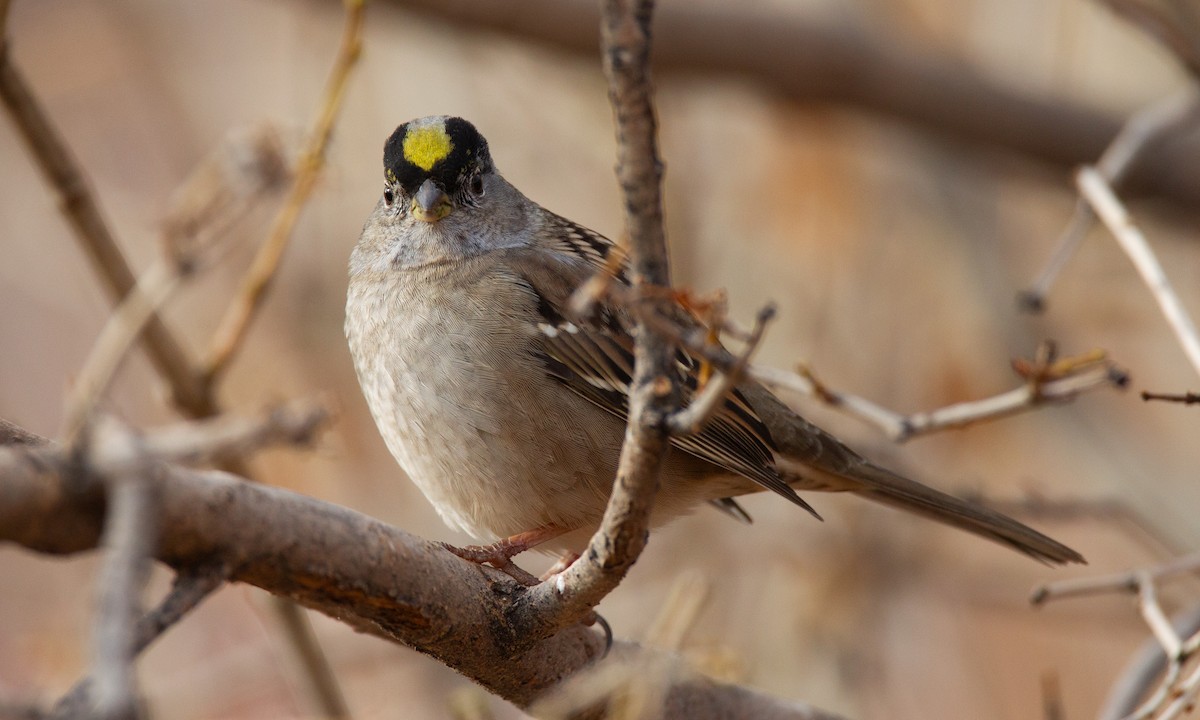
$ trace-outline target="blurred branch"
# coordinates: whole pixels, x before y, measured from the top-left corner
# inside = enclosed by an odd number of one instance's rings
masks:
[[[1166,659],[1165,671],[1157,679],[1157,684],[1138,708],[1127,716],[1134,720],[1172,720],[1190,711],[1200,693],[1200,665],[1194,662],[1200,648],[1200,631],[1192,629],[1186,640],[1167,618],[1158,598],[1157,582],[1200,571],[1200,554],[1191,554],[1161,565],[1121,574],[1062,581],[1042,586],[1034,592],[1030,602],[1041,604],[1052,599],[1111,592],[1127,592],[1136,594],[1140,612]],[[1147,678],[1144,669],[1134,667],[1133,672],[1136,678]],[[1147,690],[1153,685],[1152,681],[1145,685]]]
[[[1095,165],[1095,170],[1113,187],[1120,185],[1129,169],[1140,156],[1165,138],[1195,123],[1200,115],[1200,96],[1193,87],[1183,92],[1146,107],[1133,115],[1105,150]],[[1096,215],[1089,203],[1080,197],[1076,202],[1072,217],[1060,236],[1051,259],[1030,288],[1020,294],[1018,301],[1020,307],[1029,312],[1041,312],[1045,306],[1045,299],[1051,287],[1094,223]]]
[[[311,402],[294,402],[268,410],[259,416],[220,416],[198,421],[186,421],[164,427],[139,436],[136,443],[129,441],[115,441],[103,433],[105,425],[90,438],[81,458],[76,449],[46,442],[29,445],[26,457],[46,466],[53,466],[63,463],[84,463],[83,471],[105,475],[122,475],[139,472],[146,455],[160,461],[185,464],[195,464],[248,455],[263,447],[280,444],[307,445],[312,443],[318,431],[329,419],[329,412],[319,405]]]
[[[155,610],[141,618],[137,624],[133,642],[133,649],[135,656],[143,651],[167,629],[175,624],[221,586],[228,579],[228,568],[219,565],[199,567],[177,574],[171,590]],[[91,711],[94,683],[93,676],[85,676],[72,687],[56,704],[52,712],[46,715],[53,720],[67,720],[83,716]]]
[[[1128,592],[1137,593],[1143,583],[1172,579],[1182,575],[1194,574],[1200,570],[1200,552],[1181,557],[1145,570],[1084,578],[1065,580],[1041,586],[1034,591],[1030,602],[1036,605],[1043,604],[1051,600],[1112,592]]]
[[[9,57],[6,43],[0,50],[0,95],[48,180],[60,195],[63,209],[81,243],[114,298],[134,298],[129,305],[145,316],[144,344],[157,370],[171,385],[175,405],[190,418],[208,418],[220,412],[214,398],[213,378],[225,361],[207,365],[205,374],[201,375],[154,311],[155,303],[139,304],[134,274],[103,219],[80,170]],[[347,18],[342,47],[310,148],[316,149],[317,155],[307,155],[298,175],[309,177],[302,184],[298,177],[270,240],[251,272],[258,273],[246,282],[250,293],[242,297],[248,308],[243,321],[231,320],[224,345],[218,344],[219,352],[231,354],[242,339],[254,307],[260,303],[276,263],[261,257],[271,252],[280,253],[302,204],[311,192],[344,86],[345,76],[358,53],[363,7],[362,0],[345,0]],[[307,626],[296,618],[297,607],[279,607],[288,635],[317,694],[323,713],[330,718],[350,716],[340,691],[331,692],[337,684],[313,637],[296,635]],[[90,383],[82,388],[84,396],[73,412],[80,413],[92,405],[100,393],[93,391]],[[227,469],[247,473],[236,457],[226,463]],[[101,366],[95,375],[105,377],[109,371]],[[108,359],[119,362],[119,354],[109,354]],[[74,425],[83,422],[73,415]]]
[[[146,325],[178,287],[182,276],[166,262],[158,261],[143,275],[110,315],[77,376],[67,399],[65,418],[64,442],[70,445],[74,444],[106,391],[120,365]]]
[[[1157,41],[1172,53],[1194,79],[1200,80],[1200,45],[1184,31],[1180,24],[1155,5],[1139,0],[1096,0],[1101,4]]]
[[[59,197],[60,207],[85,252],[114,300],[128,296],[136,286],[135,276],[108,227],[78,165],[11,58],[6,40],[0,47],[0,97],[39,167]],[[182,347],[156,314],[151,312],[145,328],[145,347],[156,369],[169,380],[177,404],[190,409],[193,415],[199,416],[213,413],[212,399],[193,370]]]
[[[251,584],[277,595],[286,596],[362,631],[425,652],[521,707],[528,706],[536,697],[597,660],[605,647],[601,635],[576,624],[517,649],[518,641],[538,628],[523,623],[524,587],[499,571],[466,562],[432,544],[353,511],[281,489],[243,481],[222,472],[190,470],[156,461],[161,477],[153,497],[160,530],[153,555],[182,574],[216,565],[230,568],[229,580]],[[70,476],[66,455],[50,456],[44,451],[12,446],[0,449],[0,542],[12,542],[38,552],[65,554],[94,549],[100,540],[105,512],[103,485],[89,477]],[[790,719],[834,717],[803,705],[778,700],[751,690],[710,680],[685,669],[682,660],[663,658],[673,664],[662,717],[696,719],[742,717]],[[649,651],[631,643],[618,642],[607,662],[650,662]],[[146,434],[145,453],[154,459],[155,433]]]
[[[1151,292],[1176,336],[1194,370],[1200,375],[1200,340],[1194,323],[1173,288],[1162,267],[1143,234],[1106,181],[1093,167],[1083,167],[1077,175],[1077,186],[1081,195],[1093,208],[1131,260]]]
[[[1167,658],[1160,643],[1152,636],[1138,650],[1119,676],[1097,716],[1097,720],[1120,720],[1129,716],[1137,710],[1139,704],[1151,691],[1167,669]],[[1176,633],[1182,637],[1191,637],[1200,631],[1200,608],[1194,608],[1173,622]]]
[[[349,76],[361,53],[365,0],[343,0],[347,12],[341,41],[319,110],[307,144],[297,163],[297,168],[291,187],[270,231],[243,280],[239,292],[221,320],[204,363],[203,374],[205,383],[210,386],[227,367],[240,346],[274,276],[291,237],[298,218],[313,190],[319,177]]]
[[[154,480],[151,463],[134,434],[112,422],[88,442],[119,447],[120,453],[132,456],[132,468],[102,473],[108,507],[101,544],[107,551],[98,582],[98,599],[93,629],[93,650],[90,674],[94,691],[89,716],[104,720],[122,720],[141,716],[133,664],[137,653],[135,631],[136,620],[141,613],[141,596],[150,568],[150,553],[157,536],[156,519],[151,498]],[[85,472],[93,472],[91,458],[83,460]]]
[[[1145,401],[1158,401],[1173,402],[1187,405],[1200,404],[1200,394],[1192,392],[1188,392],[1180,394],[1158,393],[1143,391],[1140,397]]]
[[[1067,169],[1096,158],[1120,128],[1122,122],[1106,114],[1057,98],[1033,95],[1005,87],[956,58],[938,56],[911,42],[873,35],[852,26],[813,22],[790,12],[751,12],[740,4],[675,3],[662,8],[654,21],[657,35],[653,58],[657,70],[742,75],[800,102],[827,102],[847,105],[866,112],[895,117],[936,136],[1021,154]],[[592,58],[599,49],[595,30],[598,14],[595,3],[579,0],[392,0],[392,4],[469,28],[502,33]],[[1167,197],[1189,212],[1200,206],[1200,139],[1192,136],[1161,145],[1140,157],[1138,166],[1128,177],[1130,192]]]

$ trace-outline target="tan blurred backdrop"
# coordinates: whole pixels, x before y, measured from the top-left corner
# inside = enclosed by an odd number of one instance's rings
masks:
[[[669,234],[676,282],[703,292],[726,287],[736,316],[746,321],[769,298],[781,309],[758,359],[783,368],[806,359],[827,382],[908,413],[1015,387],[1007,362],[1051,336],[1068,353],[1104,346],[1132,373],[1135,389],[1194,389],[1195,378],[1128,262],[1104,232],[1094,230],[1052,294],[1047,316],[1018,315],[1012,297],[1036,275],[1073,208],[1068,175],[1036,163],[972,149],[892,121],[832,106],[789,101],[747,79],[706,73],[668,73],[657,77]],[[1090,567],[1052,570],[985,542],[849,498],[808,497],[827,520],[823,524],[769,496],[744,501],[756,523],[742,527],[706,509],[659,532],[626,582],[600,608],[620,637],[641,638],[677,579],[695,572],[709,584],[709,601],[687,640],[685,652],[707,671],[856,717],[983,718],[1001,720],[1041,716],[1043,678],[1056,674],[1068,718],[1089,718],[1145,631],[1127,598],[1110,596],[1030,609],[1028,590],[1048,580],[1124,569],[1164,557],[1155,537],[1125,520],[1029,520],[1087,555]],[[426,114],[462,114],[488,136],[499,169],[532,199],[610,235],[620,230],[610,112],[597,59],[439,21],[378,1],[369,9],[364,55],[351,81],[319,188],[308,206],[266,306],[223,389],[227,407],[251,411],[278,399],[325,393],[337,399],[341,417],[315,453],[272,452],[254,465],[272,483],[361,510],[424,537],[458,542],[389,457],[361,400],[341,331],[348,253],[381,187],[381,147],[396,124]],[[153,261],[174,190],[231,130],[271,122],[296,131],[310,122],[338,41],[342,10],[333,0],[14,0],[9,25],[13,53],[84,167],[122,246],[141,269]],[[1135,393],[1102,392],[1059,407],[894,446],[862,424],[795,397],[797,406],[868,454],[945,489],[1014,501],[1029,497],[1123,501],[1178,549],[1197,542],[1195,409],[1140,402]],[[919,0],[846,2],[743,2],[749,12],[864,24],[952,58],[1015,90],[1050,94],[1122,116],[1172,91],[1181,76],[1154,45],[1084,0]],[[59,430],[65,395],[110,306],[10,122],[0,125],[0,416],[48,436]],[[143,656],[138,667],[150,709],[159,718],[306,717],[310,708],[261,592],[237,585],[223,590]],[[96,558],[48,559],[0,547],[0,696],[51,701],[84,669]],[[476,689],[431,660],[317,617],[316,626],[358,717],[446,718]],[[274,209],[270,204],[238,227],[238,249],[172,301],[165,316],[200,351]],[[1195,216],[1133,205],[1189,307],[1200,310]],[[137,355],[113,389],[110,410],[141,425],[171,420],[157,377]],[[513,707],[488,699],[497,718],[522,717]],[[1197,589],[1184,584],[1167,598],[1183,602]],[[160,569],[153,590],[161,593],[170,576]]]

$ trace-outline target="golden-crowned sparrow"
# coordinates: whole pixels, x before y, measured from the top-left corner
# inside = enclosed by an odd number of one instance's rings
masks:
[[[501,538],[496,545],[463,554],[478,560],[501,560],[532,546],[565,554],[581,550],[598,524],[607,503],[623,437],[632,362],[630,324],[619,307],[603,307],[589,318],[575,317],[569,308],[573,291],[604,267],[614,247],[607,238],[550,212],[524,196],[495,170],[487,143],[472,124],[460,118],[439,116],[405,122],[387,140],[384,152],[385,188],[352,253],[345,329],[360,382],[376,422],[390,451],[448,524],[480,539]],[[768,489],[807,509],[795,490],[848,491],[976,533],[1046,562],[1083,562],[1079,553],[1001,514],[945,494],[871,464],[830,435],[798,416],[761,385],[743,381],[699,433],[677,437],[663,470],[652,519],[657,525],[707,502],[744,518],[733,497]],[[685,398],[696,392],[698,363],[681,349],[678,369]]]

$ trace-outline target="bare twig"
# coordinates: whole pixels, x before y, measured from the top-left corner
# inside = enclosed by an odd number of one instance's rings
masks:
[[[734,364],[726,371],[718,371],[718,377],[714,380],[710,380],[696,396],[689,406],[671,415],[668,419],[670,430],[677,434],[688,434],[698,432],[717,409],[722,405],[729,394],[743,379],[750,359],[762,340],[767,323],[774,317],[775,307],[768,305],[759,311],[753,328],[746,339],[747,345],[742,352],[737,355]]]
[[[1097,0],[1103,5],[1164,45],[1191,74],[1194,81],[1185,91],[1149,106],[1135,114],[1123,127],[1094,166],[1095,173],[1111,188],[1118,188],[1132,165],[1143,157],[1159,141],[1185,127],[1194,125],[1200,113],[1200,101],[1195,82],[1200,80],[1200,46],[1188,38],[1178,25],[1157,8],[1137,0]],[[1026,310],[1040,312],[1044,307],[1045,297],[1051,285],[1096,219],[1096,208],[1087,198],[1081,197],[1077,202],[1071,220],[1061,236],[1050,262],[1030,288],[1019,296],[1019,304]]]
[[[997,396],[909,415],[902,415],[859,396],[831,389],[816,378],[812,371],[806,368],[793,372],[746,363],[720,345],[712,342],[705,328],[682,325],[668,313],[661,312],[658,303],[639,300],[629,289],[617,283],[607,282],[603,274],[598,275],[579,289],[572,301],[574,311],[586,316],[591,305],[601,298],[620,304],[655,332],[682,346],[727,375],[742,368],[746,376],[766,385],[810,396],[875,426],[893,441],[902,442],[917,436],[947,429],[960,427],[1029,410],[1046,403],[1068,401],[1085,392],[1101,387],[1125,388],[1129,377],[1099,350],[1050,362],[1040,368],[1036,362],[1014,361],[1014,366],[1027,381],[1020,387]],[[725,321],[735,333],[753,340],[754,332],[745,333]]]
[[[299,216],[316,185],[349,76],[361,52],[361,36],[366,0],[343,0],[346,10],[345,24],[339,48],[316,121],[297,165],[297,170],[284,203],[270,231],[243,280],[239,292],[221,320],[203,364],[204,381],[210,385],[224,372],[240,347],[251,322],[261,304],[278,268]]]
[[[336,718],[347,718],[349,713],[333,714],[330,710],[335,707],[348,708],[344,694],[317,639],[305,610],[290,598],[272,595],[270,599],[276,619],[283,625],[285,637],[289,638],[292,650],[306,669],[306,676],[311,685],[309,691],[318,706],[324,707],[329,715]]]
[[[647,541],[649,519],[661,467],[669,442],[665,419],[677,408],[677,392],[669,378],[674,346],[656,332],[647,332],[639,317],[628,425],[611,496],[600,526],[583,555],[567,569],[529,591],[522,624],[535,629],[530,638],[536,639],[583,617],[618,584],[638,558]],[[653,0],[605,0],[602,20],[603,58],[615,119],[618,148],[617,176],[624,196],[631,262],[632,292],[636,294],[655,287],[669,287],[666,246],[662,223],[661,184],[662,168],[657,149],[656,126],[649,75],[650,25]]]
[[[103,476],[120,477],[142,473],[147,457],[156,462],[191,464],[236,460],[265,447],[276,445],[310,445],[319,430],[329,419],[329,412],[318,404],[310,402],[293,402],[252,417],[221,416],[201,421],[187,421],[143,433],[135,442],[114,440],[103,435],[87,438],[84,469]],[[42,466],[74,468],[79,456],[76,449],[53,443],[27,445],[27,457]]]
[[[1139,610],[1165,659],[1165,671],[1157,678],[1157,686],[1128,718],[1135,720],[1171,720],[1193,705],[1200,690],[1200,666],[1193,663],[1200,648],[1200,633],[1193,629],[1186,641],[1168,619],[1158,600],[1157,583],[1170,578],[1200,572],[1200,553],[1181,557],[1161,565],[1121,574],[1064,581],[1039,587],[1030,600],[1036,605],[1055,599],[1108,592],[1129,592],[1137,595]],[[1144,665],[1158,665],[1154,658],[1147,659],[1146,653],[1140,653],[1138,663],[1130,670],[1136,677],[1121,684],[1122,690],[1107,704],[1109,718],[1117,702],[1125,708],[1143,694],[1133,695],[1130,691],[1135,683],[1142,690],[1153,683]]]
[[[158,607],[137,622],[134,637],[133,649],[135,656],[143,651],[167,629],[176,623],[225,582],[229,576],[229,568],[221,564],[205,565],[177,574],[171,590]],[[56,703],[49,717],[54,720],[66,720],[85,716],[93,705],[94,679],[91,675],[82,678]]]
[[[1035,590],[1030,600],[1035,605],[1058,599],[1118,591],[1137,592],[1140,582],[1144,579],[1156,582],[1200,571],[1200,553],[1181,557],[1143,571],[1066,580],[1044,585]]]
[[[515,651],[513,639],[537,628],[519,624],[527,597],[520,585],[500,572],[464,562],[432,544],[353,511],[281,489],[242,481],[222,473],[165,467],[154,515],[161,520],[156,557],[179,570],[227,562],[231,581],[248,583],[322,611],[361,631],[410,646],[436,658],[523,708],[538,696],[596,661],[605,648],[600,634],[577,625],[529,643],[525,651]],[[0,542],[13,542],[39,552],[70,553],[93,549],[99,540],[104,509],[99,485],[74,483],[58,468],[30,455],[30,448],[0,448]],[[736,717],[796,720],[834,717],[804,705],[781,701],[747,689],[703,678],[682,670],[672,676],[663,717],[696,720]],[[643,663],[645,650],[629,643],[615,643],[610,659]]]
[[[1135,712],[1141,702],[1159,682],[1167,668],[1168,661],[1162,647],[1156,639],[1151,636],[1138,650],[1123,670],[1111,689],[1098,715],[1096,720],[1122,720]],[[1174,622],[1175,633],[1181,637],[1194,637],[1200,630],[1200,608],[1194,608]]]
[[[156,533],[156,518],[154,514],[152,466],[138,439],[133,433],[110,422],[98,430],[93,441],[99,445],[118,446],[118,454],[131,456],[132,467],[104,473],[109,507],[106,517],[102,544],[107,550],[106,559],[100,575],[96,620],[93,624],[94,642],[91,670],[94,688],[93,704],[95,717],[115,720],[140,716],[133,663],[137,653],[135,633],[136,618],[141,614],[141,593],[148,575]],[[85,464],[85,472],[94,471],[89,457]]]
[[[1083,167],[1077,175],[1077,186],[1081,194],[1095,210],[1133,263],[1150,290],[1184,350],[1194,370],[1200,374],[1200,340],[1194,323],[1175,292],[1163,269],[1142,233],[1106,181],[1094,168]]]
[[[1147,151],[1165,138],[1194,123],[1200,110],[1200,98],[1193,87],[1185,91],[1166,98],[1137,112],[1125,124],[1095,164],[1096,170],[1114,187],[1119,187],[1130,169]],[[1072,217],[1060,237],[1050,261],[1030,287],[1019,295],[1019,305],[1029,312],[1039,312],[1044,309],[1046,297],[1051,287],[1092,226],[1096,216],[1090,205],[1080,197],[1076,202]]]
[[[152,612],[142,617],[137,626],[135,640],[135,650],[139,653],[144,650],[167,629],[174,625],[206,598],[222,586],[229,578],[229,568],[221,563],[202,565],[178,574],[175,578],[170,592]]]
[[[1192,392],[1187,392],[1182,394],[1156,393],[1147,391],[1143,391],[1140,395],[1144,401],[1162,401],[1179,403],[1187,405],[1196,404],[1200,403],[1200,394]]]
[[[1066,359],[1057,371],[1028,381],[1020,387],[988,398],[956,404],[929,411],[903,415],[882,407],[864,398],[834,390],[816,380],[808,370],[803,376],[772,369],[754,369],[751,375],[763,383],[809,394],[830,405],[877,426],[886,436],[899,443],[917,436],[952,428],[957,428],[1030,410],[1042,404],[1069,401],[1084,392],[1100,387],[1124,387],[1128,377],[1101,353],[1093,352],[1074,358]]]
[[[80,438],[82,429],[106,391],[120,365],[146,325],[178,286],[182,277],[166,262],[158,261],[139,280],[137,284],[113,311],[85,361],[68,398],[65,418],[64,442],[73,445]]]

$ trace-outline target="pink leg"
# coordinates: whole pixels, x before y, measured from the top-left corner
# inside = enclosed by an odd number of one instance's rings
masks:
[[[462,558],[478,564],[487,563],[505,572],[525,585],[537,585],[538,579],[513,564],[511,558],[516,555],[563,534],[566,530],[556,526],[550,525],[533,530],[520,533],[498,541],[489,545],[477,545],[458,547],[444,543],[440,543],[445,549]]]

